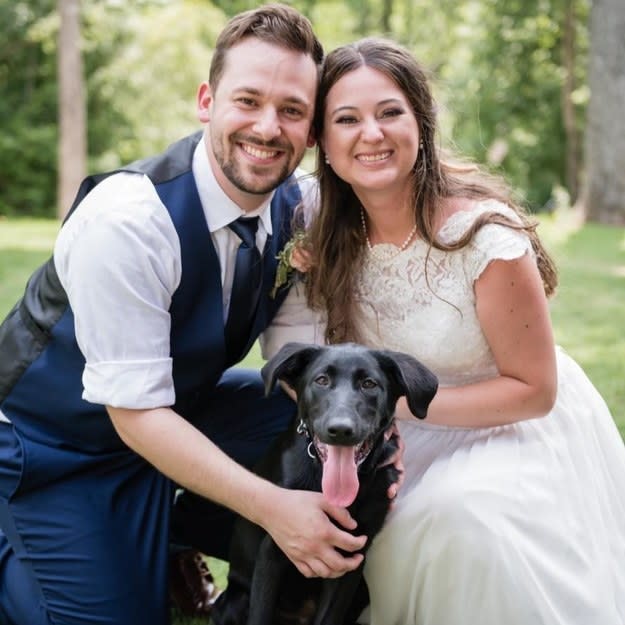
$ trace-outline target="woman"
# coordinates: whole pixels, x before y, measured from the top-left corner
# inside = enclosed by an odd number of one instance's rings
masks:
[[[405,480],[387,524],[368,552],[365,570],[371,597],[370,613],[360,619],[373,625],[622,625],[625,621],[625,449],[606,405],[579,367],[554,344],[547,303],[556,286],[556,272],[528,217],[512,201],[504,187],[474,166],[454,165],[441,157],[435,138],[435,108],[425,74],[408,52],[389,40],[367,39],[332,51],[325,60],[317,106],[321,208],[310,232],[312,263],[307,282],[309,302],[326,313],[328,342],[354,341],[413,354],[437,373],[441,386],[424,422],[415,420],[401,400],[396,408],[405,445]]]

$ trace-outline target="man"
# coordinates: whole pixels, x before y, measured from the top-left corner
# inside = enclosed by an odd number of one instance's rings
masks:
[[[182,140],[159,156],[133,164],[122,172],[86,179],[56,242],[53,258],[32,276],[23,298],[0,328],[0,623],[11,625],[68,624],[163,625],[169,622],[167,563],[171,505],[176,487],[185,489],[173,512],[174,542],[225,557],[233,511],[263,526],[304,575],[337,576],[360,565],[361,555],[341,556],[335,548],[351,552],[363,546],[365,537],[355,537],[330,522],[352,530],[356,526],[346,510],[327,504],[319,493],[283,490],[247,471],[294,415],[293,403],[279,391],[265,400],[258,373],[232,368],[273,318],[287,292],[284,288],[272,299],[278,251],[288,242],[291,213],[302,194],[292,175],[311,140],[311,124],[322,49],[307,20],[287,6],[270,5],[233,17],[218,39],[207,82],[200,86],[197,101],[203,133]],[[261,274],[255,278],[240,278],[239,247],[243,256],[262,251]],[[233,232],[243,215],[258,225],[249,245],[243,231]],[[234,304],[260,290],[258,299]]]

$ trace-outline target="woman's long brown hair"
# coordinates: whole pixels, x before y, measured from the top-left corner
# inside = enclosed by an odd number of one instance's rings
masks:
[[[443,157],[435,142],[436,132],[436,110],[426,73],[410,53],[395,42],[380,38],[367,38],[333,50],[325,59],[316,103],[315,130],[317,138],[323,137],[325,104],[329,90],[342,76],[363,66],[374,68],[394,81],[409,101],[418,124],[422,146],[413,170],[413,204],[418,233],[431,247],[446,251],[454,251],[466,246],[481,227],[490,222],[527,232],[535,252],[546,295],[550,296],[556,290],[557,274],[555,266],[536,233],[536,223],[511,197],[511,192],[501,179],[489,174],[475,164],[461,162],[454,157]],[[341,180],[327,163],[323,149],[319,143],[316,172],[320,187],[320,208],[310,227],[308,239],[312,260],[312,266],[307,277],[307,294],[310,306],[327,312],[326,340],[331,343],[360,340],[354,300],[354,283],[367,245],[360,221],[360,204],[350,185]],[[495,211],[482,214],[459,240],[447,245],[437,239],[435,230],[436,214],[443,199],[452,197],[479,199],[496,199],[510,206],[518,216],[519,223]]]

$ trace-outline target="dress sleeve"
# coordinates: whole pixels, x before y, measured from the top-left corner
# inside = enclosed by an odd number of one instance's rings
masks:
[[[465,269],[467,277],[471,283],[478,279],[491,261],[498,260],[511,260],[519,258],[527,253],[534,254],[530,239],[525,232],[499,224],[487,224],[478,230],[470,243],[463,249]],[[457,240],[470,228],[479,215],[493,212],[501,214],[520,224],[519,217],[510,207],[497,201],[491,200],[477,204],[472,210],[456,213],[451,219],[443,234],[443,239],[449,241]]]
[[[516,230],[499,224],[488,224],[480,229],[476,234],[470,246],[472,252],[470,256],[469,273],[473,281],[477,280],[492,260],[511,260],[520,258],[529,252],[533,254],[531,243],[525,232]]]

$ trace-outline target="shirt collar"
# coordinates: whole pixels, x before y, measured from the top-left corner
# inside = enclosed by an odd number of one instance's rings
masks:
[[[201,202],[210,233],[212,233],[226,226],[242,216],[250,217],[259,216],[264,228],[268,235],[272,235],[271,212],[271,202],[274,192],[255,210],[250,212],[245,212],[232,200],[228,197],[218,183],[210,166],[203,136],[196,147],[193,156],[192,169]]]

